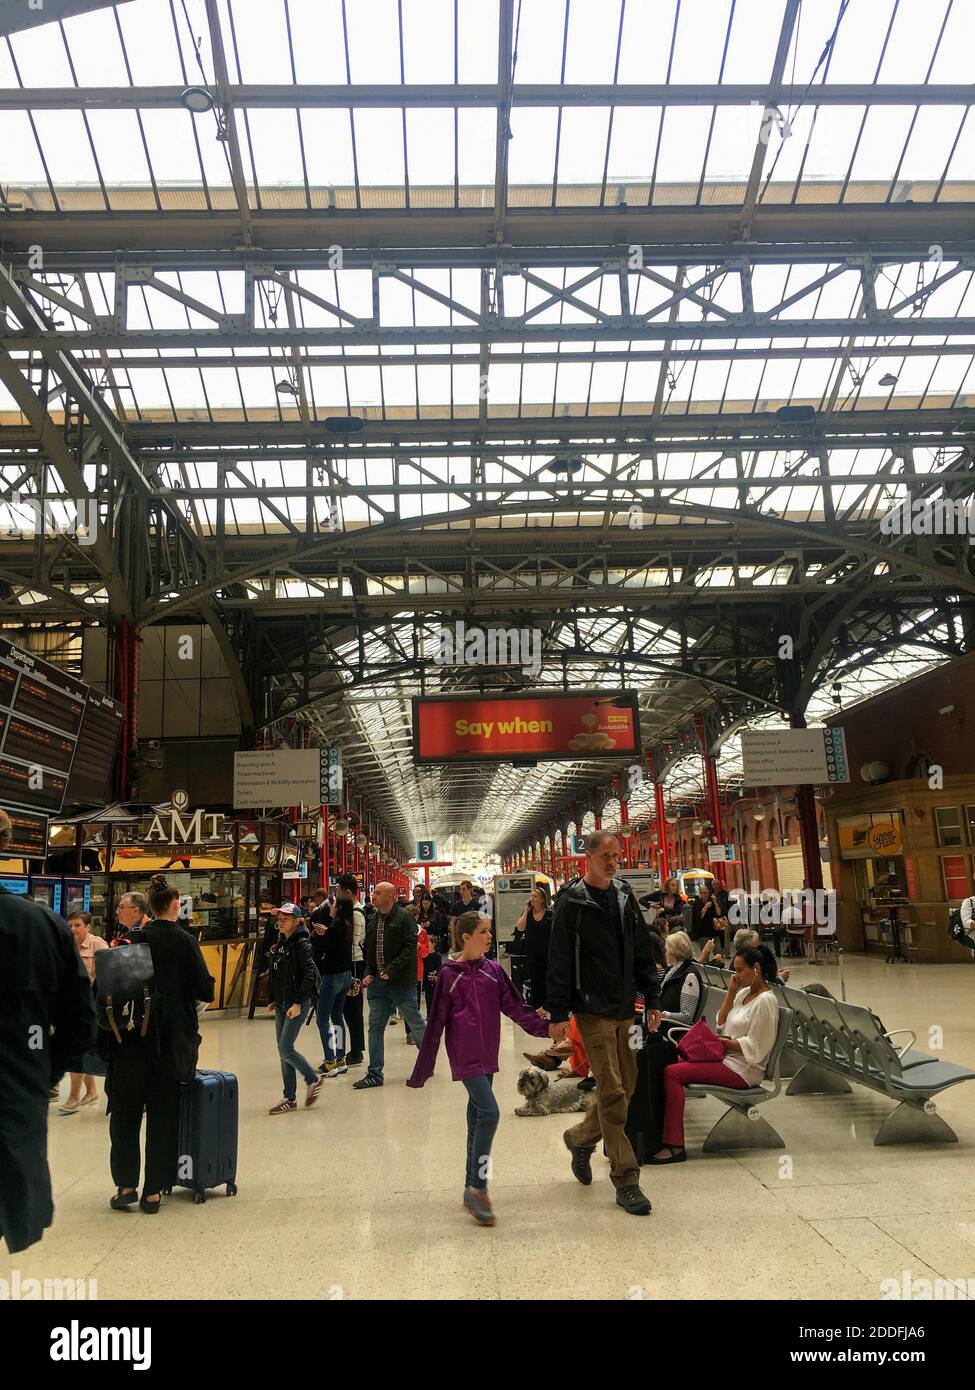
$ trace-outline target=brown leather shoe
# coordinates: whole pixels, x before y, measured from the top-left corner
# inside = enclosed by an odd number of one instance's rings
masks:
[[[530,1054],[526,1052],[522,1054],[531,1064],[545,1071],[556,1071],[560,1065],[560,1059],[552,1056],[547,1053],[537,1054]]]

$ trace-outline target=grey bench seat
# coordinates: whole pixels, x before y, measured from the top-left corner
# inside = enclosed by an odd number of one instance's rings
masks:
[[[975,1079],[975,1069],[947,1062],[914,1048],[915,1034],[909,1029],[886,1031],[879,1017],[868,1008],[787,987],[778,987],[780,999],[794,1011],[790,1049],[802,1064],[790,1083],[786,1094],[849,1094],[851,1082],[865,1086],[898,1103],[873,1139],[876,1145],[913,1142],[945,1143],[958,1141],[958,1136],[938,1114],[932,1097],[957,1084]],[[712,981],[716,974],[726,985],[729,973],[713,967]],[[894,1040],[907,1035],[910,1041],[901,1047]]]

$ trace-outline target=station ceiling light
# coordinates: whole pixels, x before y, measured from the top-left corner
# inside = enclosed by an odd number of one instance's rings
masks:
[[[180,96],[180,100],[185,109],[194,114],[203,114],[213,109],[215,101],[208,88],[197,86],[192,86],[184,89]]]

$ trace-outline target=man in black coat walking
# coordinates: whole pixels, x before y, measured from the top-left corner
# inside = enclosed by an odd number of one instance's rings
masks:
[[[0,1089],[0,1234],[13,1254],[38,1242],[53,1219],[53,1202],[47,1158],[47,1116],[52,1078],[62,1075],[73,1058],[92,1050],[96,1029],[91,983],[66,922],[44,907],[0,888]],[[10,843],[11,821],[0,809],[0,858]]]
[[[617,1204],[630,1214],[647,1215],[652,1206],[639,1187],[640,1168],[625,1130],[629,1101],[636,1084],[639,1031],[634,1025],[634,1001],[637,990],[644,995],[649,1030],[659,1027],[659,988],[647,924],[629,884],[616,877],[619,864],[619,843],[609,831],[597,831],[586,838],[586,874],[563,889],[555,904],[547,974],[547,1008],[554,1023],[566,1022],[573,1013],[596,1081],[596,1105],[587,1111],[582,1122],[566,1132],[563,1138],[572,1155],[572,1172],[584,1186],[592,1182],[590,1157],[601,1139],[609,1157]]]

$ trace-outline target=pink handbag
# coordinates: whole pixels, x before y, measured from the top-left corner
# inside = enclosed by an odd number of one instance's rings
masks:
[[[682,1060],[689,1062],[723,1062],[726,1055],[725,1049],[721,1041],[705,1021],[702,1019],[697,1021],[677,1043],[678,1054]]]

